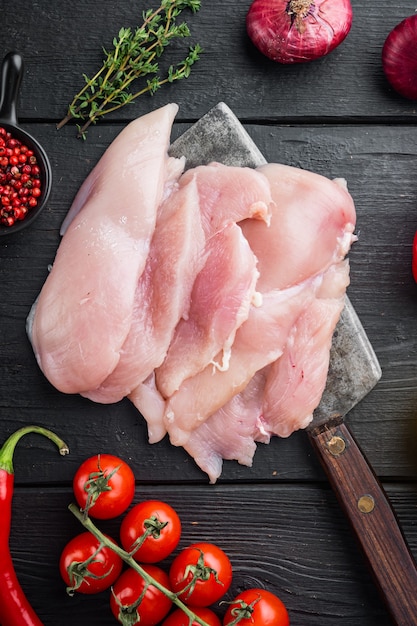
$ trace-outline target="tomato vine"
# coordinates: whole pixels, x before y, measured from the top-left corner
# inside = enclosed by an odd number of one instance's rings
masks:
[[[99,542],[113,550],[121,559],[141,576],[147,585],[151,585],[159,590],[177,606],[193,621],[202,626],[209,626],[204,620],[200,618],[184,603],[178,598],[177,594],[173,592],[153,577],[133,558],[131,554],[116,544],[109,540],[107,536],[103,533],[99,529],[88,516],[86,517],[76,504],[72,503],[69,506],[70,512],[77,518],[86,529],[94,535]]]

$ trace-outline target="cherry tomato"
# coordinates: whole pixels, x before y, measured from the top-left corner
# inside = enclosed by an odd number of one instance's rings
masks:
[[[188,616],[180,609],[176,609],[173,613],[166,618],[162,624],[162,626],[200,626],[195,620],[190,624]],[[217,615],[210,609],[205,607],[194,607],[190,606],[191,611],[198,617],[202,619],[210,626],[221,626],[221,622]]]
[[[202,542],[193,544],[183,550],[176,556],[171,565],[169,575],[172,589],[185,604],[196,606],[209,606],[221,598],[228,590],[232,581],[232,568],[229,558],[222,549],[211,543]]]
[[[232,624],[239,624],[239,626],[289,626],[290,622],[288,613],[284,604],[277,596],[266,590],[253,588],[243,591],[230,603],[223,619],[223,625],[228,626]],[[237,622],[238,616],[240,618]]]
[[[110,587],[120,575],[123,563],[121,559],[111,548],[104,546],[100,548],[100,542],[89,532],[83,532],[69,541],[62,551],[59,564],[60,573],[67,586],[67,591],[71,595],[76,591],[86,594],[98,593]]]
[[[149,500],[135,505],[123,518],[120,529],[120,537],[123,548],[128,552],[133,551],[136,540],[143,541],[133,554],[134,559],[143,563],[155,563],[164,559],[177,547],[181,534],[181,524],[178,514],[169,504],[155,500]]]
[[[111,609],[116,619],[123,623],[129,623],[129,625],[140,624],[140,626],[154,626],[165,618],[172,606],[172,601],[161,591],[151,584],[146,588],[145,580],[142,577],[136,570],[129,568],[123,572],[114,585],[112,591],[110,602]],[[168,589],[170,588],[168,575],[160,568],[154,565],[144,565],[143,569],[159,583]],[[144,592],[143,597],[135,608],[137,612],[137,620],[135,621],[132,611],[132,605],[136,604]],[[131,621],[123,622],[123,617],[124,607],[131,607],[125,611]]]
[[[125,512],[133,500],[135,487],[135,478],[133,472],[127,463],[114,455],[106,454],[97,454],[85,460],[78,469],[73,479],[73,489],[76,500],[81,509],[86,510],[90,516],[99,519],[110,519],[118,516]]]

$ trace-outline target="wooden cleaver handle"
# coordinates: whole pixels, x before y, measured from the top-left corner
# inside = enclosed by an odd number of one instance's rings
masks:
[[[417,571],[416,564],[405,541],[394,512],[382,487],[363,455],[348,428],[340,418],[309,432],[310,439],[317,452],[331,484],[353,528],[396,626],[417,626]]]

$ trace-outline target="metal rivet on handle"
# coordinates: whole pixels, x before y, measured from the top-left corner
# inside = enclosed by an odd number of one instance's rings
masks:
[[[375,506],[375,502],[373,497],[370,495],[364,495],[359,498],[359,499],[357,504],[359,509],[362,513],[368,513],[372,512]]]
[[[327,445],[330,452],[333,456],[337,456],[341,454],[345,451],[346,445],[346,444],[343,438],[339,436],[333,436],[329,441]]]

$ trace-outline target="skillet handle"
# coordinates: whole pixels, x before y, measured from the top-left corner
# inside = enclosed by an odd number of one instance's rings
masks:
[[[3,59],[1,70],[0,97],[0,121],[13,125],[17,125],[17,105],[20,86],[23,74],[23,58],[18,52],[9,52]]]
[[[368,561],[377,584],[396,626],[417,626],[417,573],[416,564],[400,529],[396,516],[380,483],[364,457],[347,426],[340,418],[329,424],[312,430],[308,435],[318,455],[341,505],[345,512]]]

